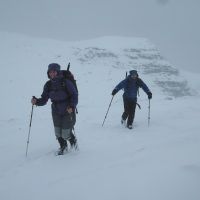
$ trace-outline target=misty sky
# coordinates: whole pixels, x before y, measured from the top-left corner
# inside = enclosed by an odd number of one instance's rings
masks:
[[[200,54],[200,27],[199,23],[200,15],[200,0],[0,0],[0,31],[6,31],[17,32],[39,37],[46,37],[64,40],[81,40],[110,35],[120,36],[141,37],[145,37],[151,40],[159,49],[164,57],[177,67],[200,72],[199,62]]]

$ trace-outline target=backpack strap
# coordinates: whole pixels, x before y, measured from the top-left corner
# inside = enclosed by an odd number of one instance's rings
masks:
[[[136,81],[136,85],[138,86],[138,91],[137,89],[138,96],[140,96],[139,93],[139,88],[140,88],[142,84],[142,80],[138,77]]]

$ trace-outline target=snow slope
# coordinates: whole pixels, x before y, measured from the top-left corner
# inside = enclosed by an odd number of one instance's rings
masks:
[[[152,200],[178,199],[183,200],[198,200],[200,196],[199,188],[200,178],[200,161],[199,157],[200,143],[199,131],[200,127],[198,121],[200,109],[199,104],[199,90],[200,82],[197,74],[179,71],[163,58],[151,42],[143,38],[127,38],[107,37],[91,40],[68,43],[44,39],[30,38],[22,35],[0,32],[1,54],[0,64],[2,74],[0,88],[1,93],[0,116],[1,139],[0,146],[0,199],[11,200],[16,199],[25,200],[46,199],[51,200],[60,198],[77,200],[81,199],[94,200],[119,200],[123,199]],[[33,119],[29,146],[28,157],[25,157],[26,144],[27,140],[31,107],[30,100],[32,95],[39,96],[47,79],[46,75],[47,65],[52,62],[58,62],[64,67],[71,61],[71,68],[77,78],[77,83],[80,91],[76,129],[80,150],[63,156],[53,156],[58,146],[54,135],[50,107],[50,101],[46,107],[34,107]],[[142,107],[141,111],[137,109],[133,130],[129,130],[121,126],[120,117],[123,110],[121,92],[115,96],[105,123],[104,127],[101,126],[111,99],[110,93],[116,84],[125,77],[125,72],[137,68],[141,77],[153,92],[153,98],[151,102],[151,113],[150,128],[147,124],[148,110],[148,98],[141,89],[138,101]]]

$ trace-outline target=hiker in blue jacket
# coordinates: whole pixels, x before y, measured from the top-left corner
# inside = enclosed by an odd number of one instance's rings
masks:
[[[127,128],[132,129],[133,126],[132,126],[135,114],[135,110],[137,102],[137,95],[139,87],[141,87],[148,96],[148,100],[152,98],[152,94],[148,87],[147,86],[138,76],[138,74],[136,70],[132,70],[128,73],[130,73],[127,78],[122,81],[116,86],[112,92],[113,97],[119,90],[124,89],[123,97],[124,107],[124,111],[122,115],[121,122],[123,124],[127,126]],[[127,119],[127,124],[126,122]]]
[[[67,149],[67,141],[68,139],[72,147],[76,147],[76,139],[73,133],[72,132],[73,126],[74,128],[76,118],[75,117],[75,109],[77,105],[78,101],[78,94],[76,89],[71,81],[63,78],[60,69],[60,65],[56,63],[52,63],[48,65],[47,75],[50,80],[45,83],[42,94],[40,98],[33,97],[31,101],[32,104],[38,106],[42,106],[46,104],[49,98],[50,100],[51,98],[52,106],[51,104],[52,111],[52,115],[54,126],[55,134],[58,141],[60,145],[60,150],[57,154],[63,154],[64,150]]]

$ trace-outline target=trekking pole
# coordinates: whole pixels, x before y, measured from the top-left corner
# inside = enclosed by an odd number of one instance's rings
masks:
[[[114,95],[113,95],[111,100],[106,114],[104,120],[102,124],[102,128],[103,126],[105,121],[108,113],[111,106],[112,100],[113,102]]]
[[[32,122],[33,110],[34,105],[32,105],[31,115],[29,127],[28,137],[27,141],[26,154],[26,158],[28,153],[28,148],[30,135],[31,126]]]
[[[148,113],[148,128],[150,125],[150,98],[149,100]]]

